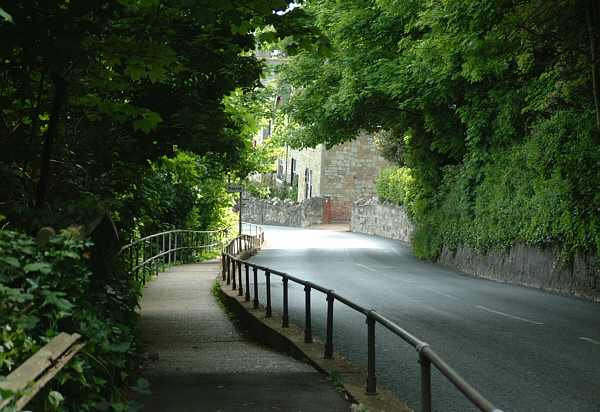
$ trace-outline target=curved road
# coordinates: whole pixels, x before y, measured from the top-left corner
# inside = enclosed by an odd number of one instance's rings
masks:
[[[565,411],[600,412],[600,305],[572,298],[558,296],[531,289],[474,278],[414,258],[408,248],[399,242],[365,235],[329,230],[266,227],[267,247],[253,258],[252,262],[289,273],[329,288],[364,306],[375,309],[428,343],[468,381],[505,412]],[[392,389],[414,409],[419,410],[419,370],[414,349],[379,326],[376,331],[377,369],[378,383]],[[366,364],[366,330],[364,317],[337,302],[334,311],[334,349],[355,362]],[[433,367],[433,410],[462,412],[476,410]],[[304,294],[302,287],[289,282],[290,321],[303,326]],[[315,290],[312,296],[313,332],[323,340],[325,325],[325,296]],[[281,283],[276,275],[271,278],[274,311],[281,313]],[[264,300],[264,287],[258,292]]]

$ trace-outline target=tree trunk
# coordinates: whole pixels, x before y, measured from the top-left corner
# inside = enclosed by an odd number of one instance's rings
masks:
[[[40,79],[38,87],[37,96],[33,96],[38,98],[34,99],[32,97],[31,120],[32,120],[29,139],[29,143],[26,150],[30,150],[35,141],[37,140],[39,131],[39,125],[40,121],[39,117],[44,86],[45,78],[44,73],[42,73]],[[25,155],[23,160],[22,167],[22,172],[25,176],[28,174],[27,171],[31,158],[29,155]]]
[[[55,89],[53,102],[47,130],[44,137],[40,170],[40,174],[37,188],[36,199],[36,208],[42,208],[46,202],[48,194],[50,171],[50,164],[52,153],[52,148],[58,132],[58,125],[62,108],[64,104],[66,96],[67,83],[61,76],[55,75],[53,78]]]
[[[599,39],[600,9],[597,0],[589,0],[586,14],[590,45],[592,77],[592,83],[597,127],[600,128],[600,76],[599,57],[600,59],[598,48]]]

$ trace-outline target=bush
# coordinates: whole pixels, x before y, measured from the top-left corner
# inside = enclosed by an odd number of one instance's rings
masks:
[[[580,252],[600,254],[600,171],[597,167],[600,151],[596,138],[591,130],[585,131],[576,115],[563,113],[545,121],[533,130],[531,139],[502,150],[497,150],[486,157],[485,162],[470,160],[461,165],[444,167],[442,181],[435,195],[427,199],[427,208],[414,208],[417,228],[413,244],[416,255],[426,258],[436,258],[443,245],[453,249],[463,245],[483,252],[493,249],[508,248],[517,243],[541,247],[559,244],[563,260],[567,262]]]
[[[90,242],[79,240],[77,231],[62,231],[59,235],[51,236],[45,245],[38,244],[30,237],[14,231],[0,230],[0,375],[7,375],[60,332],[77,333],[82,335],[86,345],[50,383],[45,393],[38,394],[31,409],[38,411],[62,410],[69,411],[135,410],[138,406],[127,397],[123,390],[132,380],[128,373],[137,365],[134,334],[135,310],[139,295],[139,286],[120,274],[110,285],[93,278],[87,262]],[[139,381],[139,387],[145,386],[144,381]]]
[[[293,185],[286,183],[279,185],[274,182],[268,183],[257,183],[248,180],[244,181],[244,190],[250,193],[255,197],[261,199],[267,199],[276,198],[282,200],[290,200],[294,202],[298,202],[298,179],[296,178]]]
[[[275,186],[271,188],[271,197],[276,198],[282,200],[290,200],[294,202],[298,202],[298,180],[297,177],[292,185],[285,183],[281,186]]]
[[[243,184],[244,190],[252,195],[257,198],[262,199],[269,199],[271,196],[271,192],[272,190],[270,185],[265,183],[260,182],[256,182],[248,180],[245,180]]]
[[[414,198],[414,179],[411,174],[411,170],[406,167],[387,167],[382,169],[376,181],[376,191],[380,200],[390,202],[397,205],[405,205],[409,210]]]
[[[173,157],[163,157],[152,163],[150,169],[143,178],[141,190],[137,196],[130,199],[131,206],[129,210],[135,214],[130,218],[135,222],[135,231],[140,237],[167,230],[184,228],[198,230],[211,230],[223,227],[227,222],[227,211],[233,203],[233,196],[227,192],[227,181],[226,174],[215,164],[206,157],[201,157],[189,152],[180,151]]]

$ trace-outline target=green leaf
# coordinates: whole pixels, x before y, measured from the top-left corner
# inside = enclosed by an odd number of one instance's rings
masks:
[[[125,353],[129,351],[131,346],[129,342],[121,342],[119,343],[115,343],[108,346],[110,350],[119,353]]]
[[[61,311],[67,313],[75,306],[65,298],[64,299],[65,293],[61,292],[45,291],[42,293],[45,297],[44,302],[42,306],[50,305],[54,306]]]
[[[162,118],[158,113],[154,112],[147,112],[143,114],[141,119],[134,121],[133,126],[135,130],[140,130],[147,134],[151,131],[155,129],[160,122],[162,122]]]
[[[145,68],[142,66],[133,64],[129,64],[131,65],[128,65],[125,72],[130,76],[132,80],[136,81],[141,79],[144,75],[146,72]]]
[[[48,400],[53,407],[58,408],[60,405],[64,400],[64,398],[62,394],[56,391],[51,391],[48,396]]]
[[[18,259],[10,256],[6,256],[8,257],[2,257],[1,256],[0,261],[2,261],[13,267],[18,268],[20,267],[20,263]]]
[[[139,394],[146,395],[152,394],[151,393],[149,381],[143,378],[139,378],[136,382],[136,385],[130,388],[135,392]]]
[[[6,21],[7,21],[10,23],[14,24],[14,22],[12,16],[6,12],[0,7],[0,17]]]
[[[75,252],[67,250],[67,251],[62,252],[62,254],[65,258],[66,257],[74,259],[79,259],[80,257],[80,255]]]
[[[8,287],[0,284],[0,294],[5,299],[12,302],[21,303],[32,300],[33,299],[33,295],[24,292],[19,289],[15,288]]]
[[[52,270],[52,266],[49,264],[45,262],[36,262],[25,265],[23,269],[26,273],[35,272],[39,272],[45,274],[49,274]]]

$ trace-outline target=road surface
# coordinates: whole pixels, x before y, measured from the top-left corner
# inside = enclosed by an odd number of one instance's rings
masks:
[[[474,278],[414,258],[409,248],[399,242],[365,235],[329,230],[302,229],[266,226],[267,247],[250,261],[254,263],[286,272],[324,286],[364,306],[373,308],[428,343],[469,382],[505,412],[565,411],[600,412],[600,304],[545,293],[537,290]],[[414,409],[419,410],[419,371],[415,350],[379,326],[377,332],[377,382],[391,388]],[[366,330],[364,316],[336,302],[334,314],[334,349],[358,364],[366,364]],[[476,411],[446,379],[435,370],[433,378],[433,399],[434,411]],[[302,287],[289,282],[290,321],[303,326],[304,294]],[[313,333],[323,338],[325,329],[325,295],[313,291]],[[271,280],[274,311],[281,313],[281,281],[273,275]],[[264,287],[259,291],[264,303]]]

